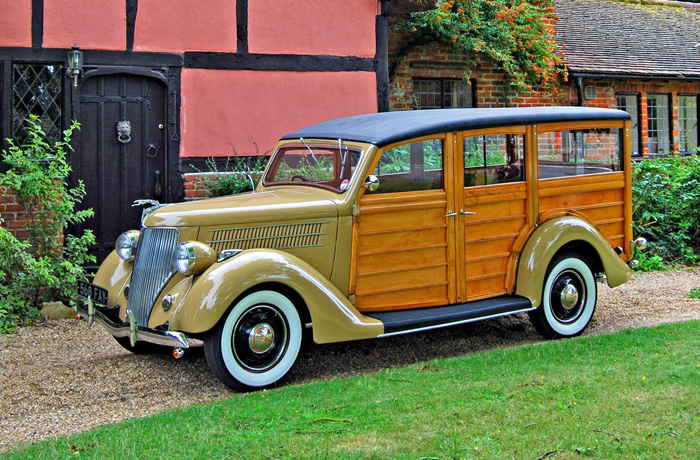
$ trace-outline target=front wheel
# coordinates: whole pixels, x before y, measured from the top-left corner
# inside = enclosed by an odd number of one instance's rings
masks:
[[[549,339],[576,336],[582,333],[589,324],[596,306],[597,296],[597,288],[594,276],[588,263],[575,253],[565,253],[553,259],[547,271],[543,288],[542,301],[540,307],[529,314],[534,327],[540,334]]]
[[[302,332],[301,320],[296,308],[288,298],[276,291],[258,291],[248,295],[236,303],[230,311],[204,340],[204,350],[208,365],[216,376],[227,386],[238,391],[249,391],[274,385],[286,375],[296,360],[301,346]]]

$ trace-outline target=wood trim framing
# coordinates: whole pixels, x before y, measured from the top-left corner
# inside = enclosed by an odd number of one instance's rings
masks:
[[[44,0],[32,0],[31,29],[31,40],[33,48],[41,48],[43,43],[44,15]]]
[[[223,70],[253,70],[262,71],[339,72],[358,71],[375,72],[375,66],[374,59],[368,58],[321,55],[248,54],[210,52],[186,52],[184,56],[184,65],[189,68]]]
[[[126,47],[127,51],[133,51],[134,44],[135,28],[138,10],[138,0],[126,0]]]
[[[248,0],[237,0],[236,5],[236,14],[237,52],[241,54],[248,54],[249,50],[248,35]]]

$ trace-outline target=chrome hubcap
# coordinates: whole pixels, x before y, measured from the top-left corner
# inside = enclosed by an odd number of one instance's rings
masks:
[[[260,323],[252,328],[249,335],[249,345],[252,351],[257,354],[261,354],[266,352],[275,345],[275,335],[274,331],[270,325],[266,323]]]
[[[578,301],[579,295],[578,289],[572,284],[568,284],[562,290],[560,296],[562,305],[566,308],[570,309],[574,307]]]
[[[262,304],[253,307],[243,313],[235,324],[231,341],[232,351],[237,362],[244,368],[251,372],[265,372],[277,365],[284,355],[289,343],[289,325],[284,315],[275,306]]]

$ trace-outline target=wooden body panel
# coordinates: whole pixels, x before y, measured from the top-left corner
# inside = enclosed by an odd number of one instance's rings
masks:
[[[528,203],[525,182],[497,186],[466,188],[463,195],[464,210],[476,214],[464,216],[464,259],[467,301],[508,293],[508,269],[510,260],[513,255],[515,241],[524,233],[529,232],[528,217]]]
[[[406,193],[362,196],[359,203],[360,213],[356,219],[358,232],[354,292],[356,296],[356,306],[359,311],[377,311],[448,303],[448,275],[449,269],[448,246],[448,228],[445,216],[447,208],[446,191],[420,191]]]
[[[572,214],[592,224],[612,248],[619,246],[624,249],[623,262],[629,260],[631,233],[629,122],[589,122],[507,127],[444,134],[444,190],[435,190],[368,195],[360,194],[354,228],[350,294],[355,296],[355,307],[362,312],[370,312],[445,305],[485,299],[515,292],[518,263],[525,244],[536,234],[538,226],[555,217]],[[622,171],[540,179],[538,161],[538,132],[596,127],[624,128],[625,137],[620,165]],[[524,165],[526,181],[477,185],[465,181],[466,174],[472,171],[464,165],[463,139],[480,135],[525,133]],[[549,262],[544,260],[534,270],[544,272]],[[382,149],[387,150],[401,144],[393,144]]]
[[[610,173],[566,178],[542,180],[539,185],[539,206],[540,216],[557,211],[574,211],[583,215],[596,225],[605,236],[616,246],[625,247],[625,232],[626,208],[625,203],[626,187],[625,172]]]

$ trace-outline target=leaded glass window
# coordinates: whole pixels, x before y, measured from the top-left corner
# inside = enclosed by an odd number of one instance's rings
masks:
[[[12,131],[11,136],[18,144],[22,144],[26,140],[25,121],[31,113],[39,118],[41,126],[46,134],[47,142],[53,143],[61,139],[62,113],[62,83],[63,69],[61,65],[14,64],[12,71]]]
[[[669,106],[669,96],[666,94],[647,94],[648,140],[649,154],[670,154],[670,129]]]
[[[698,145],[698,95],[679,95],[678,99],[679,121],[679,152],[685,154],[696,153]]]
[[[414,103],[414,109],[430,109],[466,107],[473,107],[473,95],[471,82],[463,80],[447,79],[414,79],[413,83]]]

